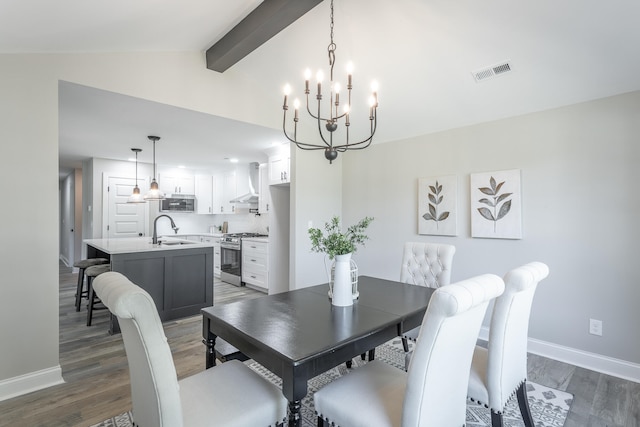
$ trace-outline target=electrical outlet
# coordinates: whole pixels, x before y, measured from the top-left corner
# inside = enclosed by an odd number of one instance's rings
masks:
[[[602,320],[590,319],[589,328],[589,333],[593,335],[600,336],[604,335],[603,334],[603,324]]]

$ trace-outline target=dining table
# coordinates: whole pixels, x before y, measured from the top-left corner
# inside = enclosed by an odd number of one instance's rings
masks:
[[[288,425],[298,427],[301,423],[301,401],[308,393],[307,382],[312,378],[369,351],[382,344],[420,325],[434,289],[368,276],[359,276],[358,281],[359,296],[350,307],[333,306],[328,295],[329,285],[323,284],[236,302],[216,305],[202,309],[203,321],[203,336],[206,347],[206,369],[215,366],[215,343],[217,336],[248,356],[282,379],[282,391],[288,402]]]

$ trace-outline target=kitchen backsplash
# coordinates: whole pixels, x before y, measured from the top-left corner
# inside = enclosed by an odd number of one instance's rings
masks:
[[[268,234],[269,217],[267,213],[257,216],[252,213],[239,213],[226,215],[222,214],[218,215],[199,215],[191,213],[185,213],[173,212],[169,214],[174,220],[179,229],[178,234],[190,234],[209,233],[210,227],[214,225],[216,229],[226,221],[228,224],[228,232],[255,232],[263,234]],[[157,224],[158,230],[158,234],[173,234],[169,221],[159,221]]]

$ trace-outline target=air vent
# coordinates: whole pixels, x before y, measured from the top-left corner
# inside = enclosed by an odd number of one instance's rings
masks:
[[[478,82],[483,81],[512,71],[513,69],[512,64],[508,61],[502,61],[504,62],[487,67],[474,71],[472,73],[477,83]]]

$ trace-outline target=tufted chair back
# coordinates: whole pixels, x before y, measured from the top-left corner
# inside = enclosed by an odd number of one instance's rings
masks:
[[[413,357],[410,363],[407,375],[407,383],[402,413],[402,427],[439,426],[461,426],[465,424],[466,393],[469,377],[467,369],[471,364],[473,351],[488,303],[504,292],[504,282],[500,277],[490,274],[485,274],[455,283],[438,289],[432,296],[422,324]]]
[[[451,273],[453,258],[455,251],[455,246],[451,245],[416,242],[405,242],[400,278],[400,282],[433,288],[438,288],[449,284],[451,279]]]
[[[131,282],[121,274],[116,272],[106,272],[95,278],[92,285],[102,301],[119,320],[131,377],[132,410],[137,426],[183,426],[183,417],[179,387],[175,367],[169,346],[154,301],[146,291]]]
[[[533,426],[526,396],[528,325],[533,298],[539,282],[549,275],[549,266],[540,262],[532,262],[509,271],[504,277],[505,289],[503,295],[496,299],[491,318],[488,349],[479,346],[475,349],[469,382],[468,397],[488,405],[491,410],[494,425],[501,425],[497,419],[501,417],[507,402],[516,392],[521,412],[526,426]]]

